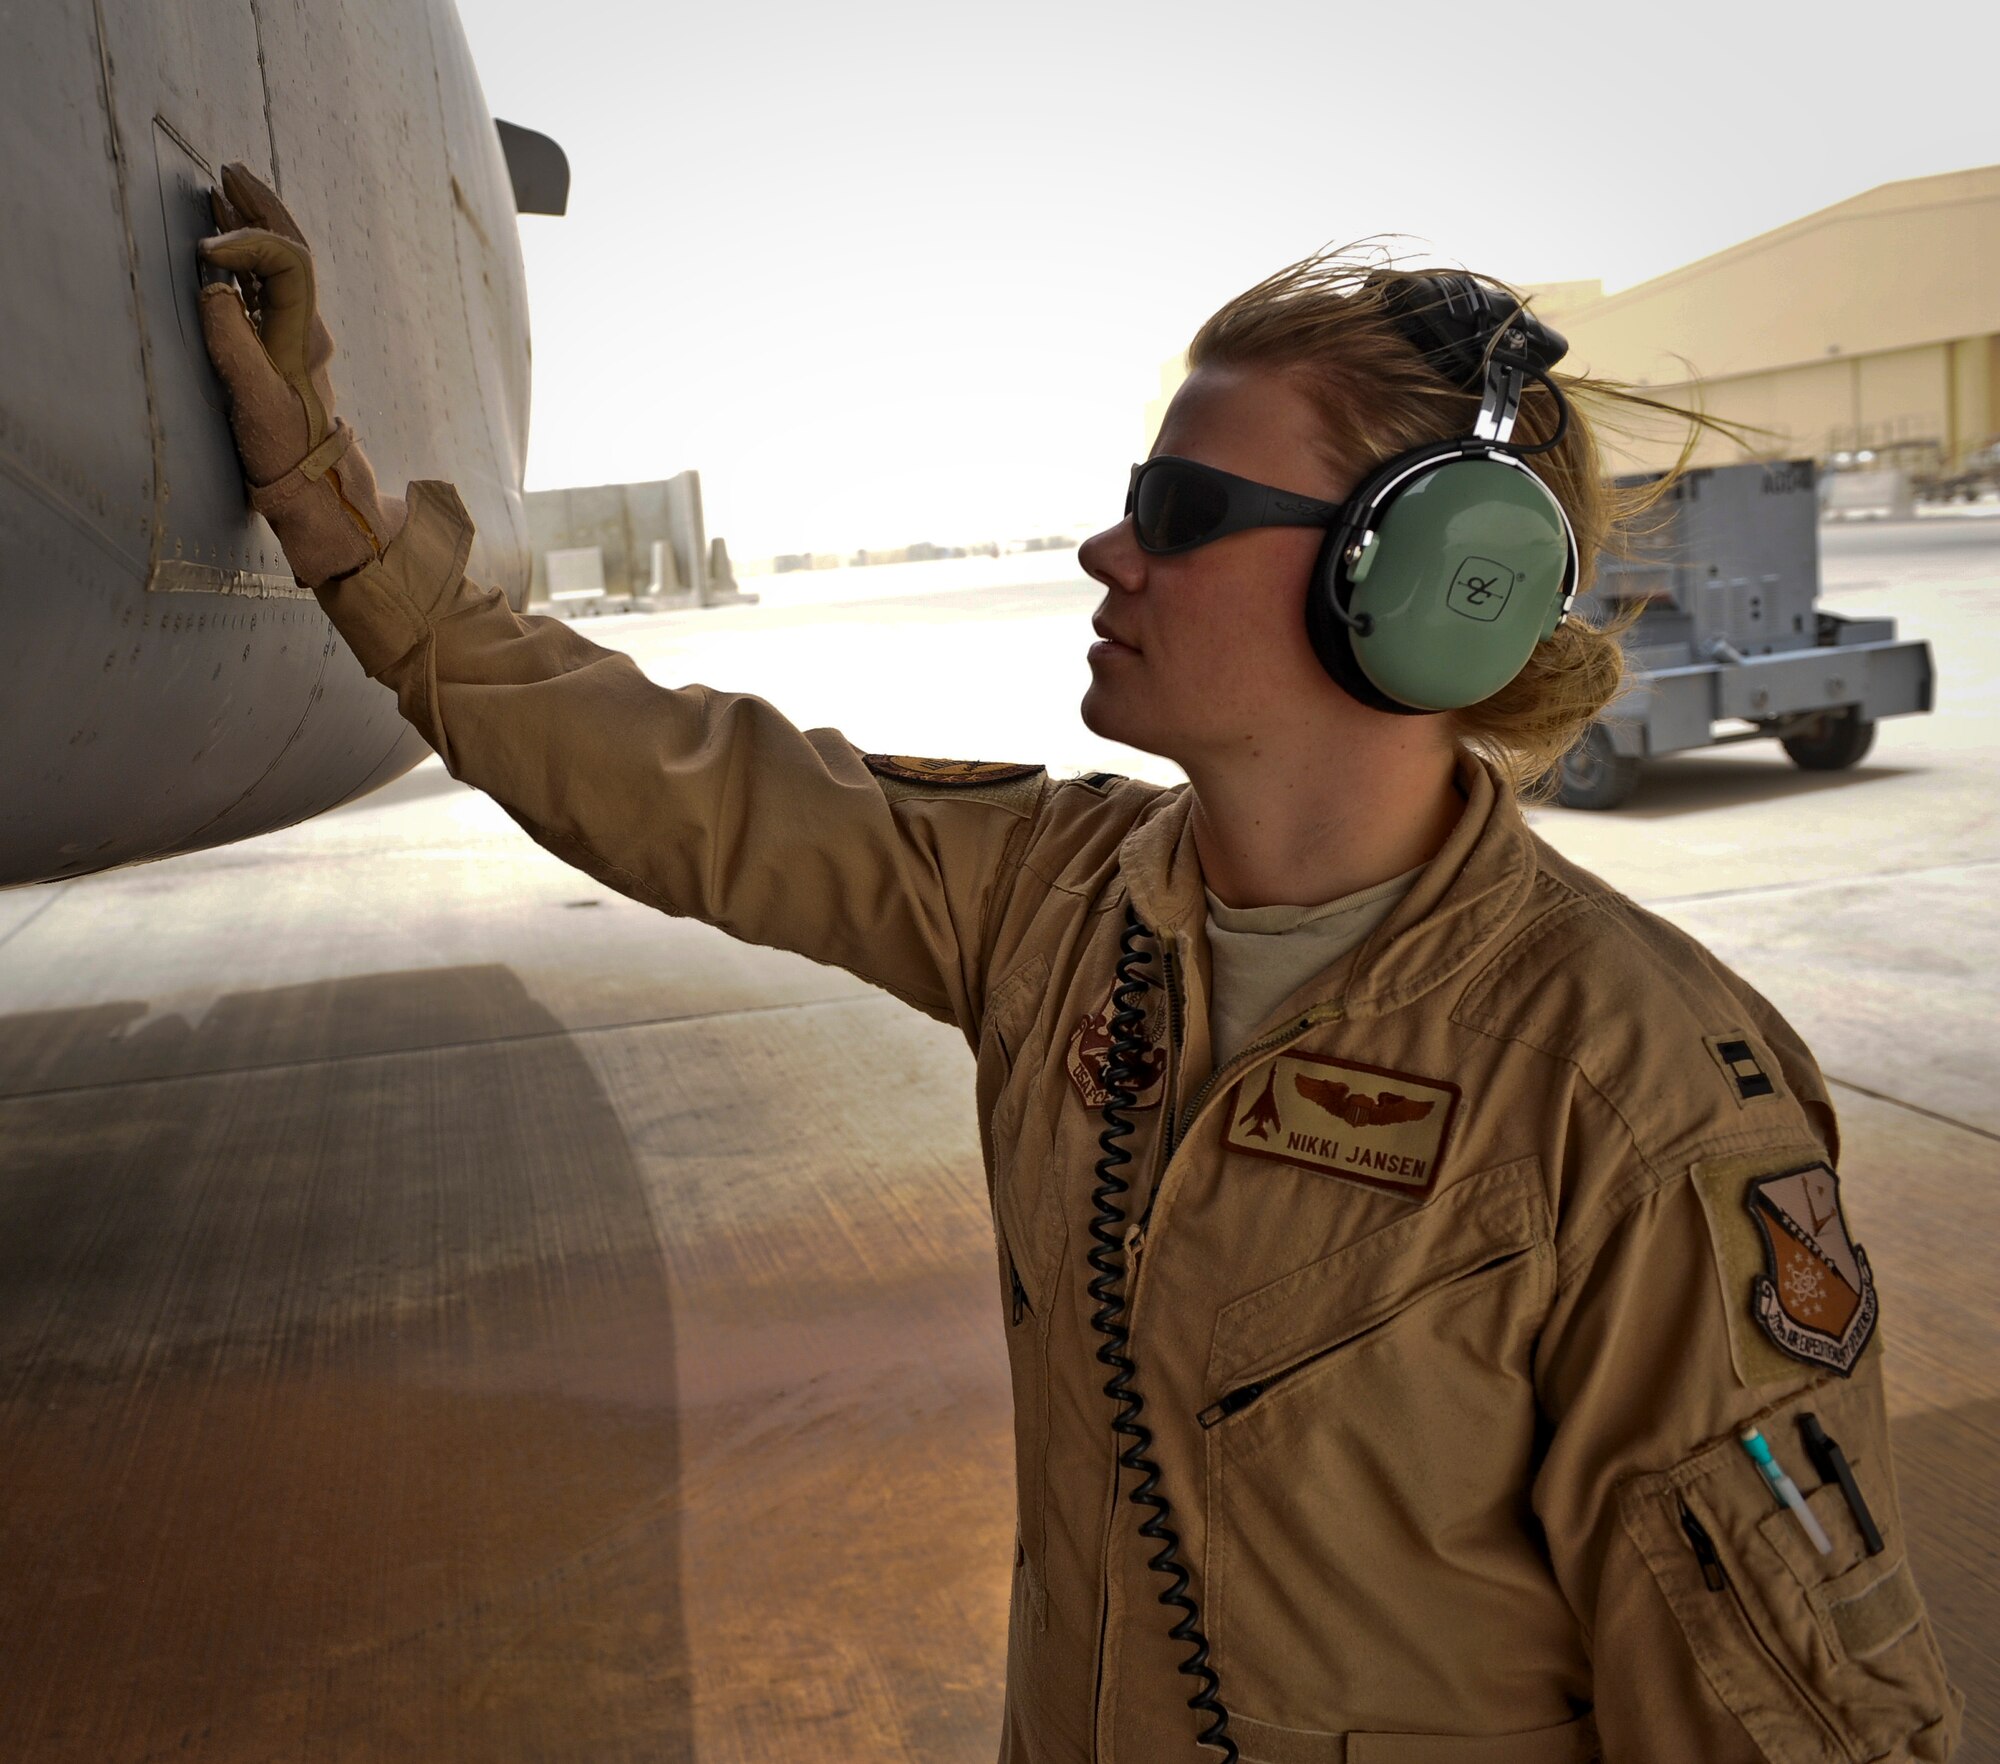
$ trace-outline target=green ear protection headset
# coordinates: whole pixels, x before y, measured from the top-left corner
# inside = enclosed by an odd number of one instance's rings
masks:
[[[1459,273],[1381,279],[1391,321],[1440,371],[1467,389],[1484,379],[1482,402],[1472,436],[1425,445],[1386,461],[1355,488],[1321,548],[1308,589],[1305,622],[1315,651],[1330,677],[1361,702],[1386,713],[1427,714],[1477,704],[1517,677],[1538,642],[1552,635],[1568,616],[1579,574],[1576,537],[1558,500],[1523,459],[1558,445],[1568,427],[1568,405],[1545,371],[1567,352],[1567,341],[1505,295]],[[1559,424],[1550,439],[1530,448],[1509,444],[1528,379],[1543,385],[1557,401]]]

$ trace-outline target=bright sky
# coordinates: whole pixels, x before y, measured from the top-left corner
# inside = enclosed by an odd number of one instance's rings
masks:
[[[1892,15],[1734,0],[1655,8],[1560,0],[1530,8],[1431,0],[1420,6],[1250,0],[1015,0],[1003,9],[933,0],[643,5],[631,0],[459,0],[492,112],[561,141],[574,176],[567,217],[522,219],[536,357],[529,488],[655,478],[700,468],[709,524],[738,556],[1086,530],[1116,518],[1160,364],[1230,294],[1329,240],[1399,232],[1444,259],[1517,281],[1639,281],[1877,184],[1993,161],[1994,9],[1964,0]]]

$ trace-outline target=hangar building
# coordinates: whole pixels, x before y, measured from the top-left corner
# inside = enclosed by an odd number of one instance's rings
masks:
[[[1961,470],[2000,436],[2000,165],[1886,184],[1638,285],[1551,315],[1572,343],[1565,367],[1641,385],[1656,396],[1771,431],[1757,451],[1824,461],[1863,450],[1895,456],[1914,469]],[[1632,450],[1634,464],[1669,464],[1674,449],[1662,438]],[[1694,457],[1703,464],[1735,457],[1734,446],[1711,435]]]
[[[1700,403],[1709,413],[1762,429],[1757,453],[1831,461],[1866,449],[1921,474],[1959,472],[1992,460],[2000,436],[2000,165],[1886,184],[1607,297],[1595,281],[1522,286],[1572,344],[1564,367],[1638,385],[1670,404]],[[1664,467],[1679,449],[1680,426],[1663,424],[1655,435],[1604,438],[1628,468]],[[1162,365],[1160,394],[1145,409],[1147,446],[1186,367],[1178,358]],[[1710,435],[1694,457],[1699,464],[1740,457],[1730,442]]]

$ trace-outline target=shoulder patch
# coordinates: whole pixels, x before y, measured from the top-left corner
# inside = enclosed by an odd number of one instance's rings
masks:
[[[1840,1203],[1837,1172],[1825,1161],[1775,1158],[1767,1151],[1709,1160],[1697,1165],[1692,1175],[1708,1220],[1736,1369],[1745,1386],[1796,1379],[1800,1363],[1850,1376],[1874,1334],[1880,1306],[1866,1253],[1850,1238]]]
[[[1878,1307],[1872,1272],[1864,1252],[1850,1239],[1840,1205],[1837,1174],[1820,1161],[1797,1170],[1750,1181],[1743,1201],[1763,1236],[1767,1270],[1752,1281],[1753,1302],[1758,1323],[1782,1351],[1808,1364],[1828,1366],[1847,1377],[1874,1331]]]
[[[1114,982],[1112,995],[1100,1010],[1084,1013],[1071,1034],[1065,1064],[1072,1086],[1086,1108],[1100,1110],[1114,1100],[1110,1084],[1115,1038],[1112,1025],[1117,1009],[1117,989]],[[1162,1100],[1168,1059],[1166,1014],[1157,988],[1149,986],[1141,1007],[1144,1049],[1138,1056],[1140,1070],[1132,1089],[1134,1110],[1157,1107]]]
[[[870,753],[861,756],[869,770],[879,776],[948,787],[968,787],[1006,782],[1036,775],[1045,769],[1038,764],[968,761]]]

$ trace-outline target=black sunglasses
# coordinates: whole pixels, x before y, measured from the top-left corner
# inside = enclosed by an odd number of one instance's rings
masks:
[[[1344,507],[1266,485],[1193,461],[1173,456],[1157,456],[1133,466],[1124,514],[1133,518],[1140,548],[1156,556],[1186,551],[1243,529],[1272,526],[1332,527],[1341,519]]]

